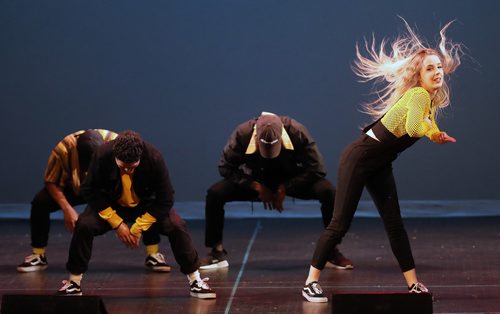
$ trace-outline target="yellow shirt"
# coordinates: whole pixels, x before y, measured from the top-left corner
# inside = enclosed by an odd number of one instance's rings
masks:
[[[388,111],[381,120],[382,124],[393,134],[398,138],[406,134],[407,134],[411,137],[419,137],[426,136],[432,139],[432,135],[440,131],[435,121],[435,108],[431,108],[431,101],[429,93],[423,87],[415,87],[408,90]]]
[[[139,199],[137,195],[135,193],[132,187],[132,182],[131,178],[129,174],[125,173],[121,175],[122,187],[122,195],[118,201],[119,204],[124,207],[134,207],[138,205],[139,203]]]
[[[122,186],[122,194],[118,202],[121,206],[131,208],[135,207],[139,204],[140,200],[133,190],[132,187],[132,177],[127,174],[121,174]],[[146,212],[142,215],[135,219],[135,223],[130,227],[130,232],[136,236],[140,236],[141,232],[148,230],[153,223],[156,222],[156,218]],[[115,229],[120,226],[123,220],[111,207],[109,207],[99,212],[99,216],[104,219],[108,221],[112,228]]]

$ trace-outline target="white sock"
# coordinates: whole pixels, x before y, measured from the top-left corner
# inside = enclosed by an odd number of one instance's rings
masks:
[[[196,270],[196,271],[187,275],[188,280],[190,285],[195,281],[200,280],[201,282],[201,279],[200,274],[198,270]]]
[[[309,275],[306,280],[305,285],[307,285],[311,283],[312,282],[317,281],[319,280],[314,280],[316,279],[310,277]]]

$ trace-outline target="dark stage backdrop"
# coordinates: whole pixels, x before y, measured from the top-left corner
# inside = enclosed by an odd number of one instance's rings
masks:
[[[66,135],[78,129],[101,128],[114,130],[135,129],[164,153],[179,201],[202,201],[207,188],[218,179],[217,162],[226,139],[237,124],[264,111],[292,116],[306,125],[317,141],[326,161],[329,179],[335,181],[339,156],[343,148],[358,135],[360,126],[368,121],[368,117],[358,111],[362,102],[369,99],[371,85],[358,83],[350,68],[354,57],[354,45],[365,37],[394,37],[404,29],[398,15],[403,17],[433,44],[439,30],[448,20],[457,19],[447,34],[468,47],[464,64],[451,79],[452,105],[440,122],[440,127],[459,140],[456,144],[440,146],[423,139],[400,157],[394,166],[401,199],[499,199],[500,82],[498,78],[500,71],[500,2],[479,0],[363,1],[183,0],[173,1],[97,0],[83,1],[61,0],[42,1],[0,0],[0,120],[1,142],[0,203],[27,203],[42,185],[43,173],[51,148]]]

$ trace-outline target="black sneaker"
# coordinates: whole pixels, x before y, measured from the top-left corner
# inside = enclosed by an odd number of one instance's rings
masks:
[[[156,272],[170,272],[171,270],[171,266],[166,263],[165,259],[163,254],[159,253],[155,253],[155,254],[146,256],[145,265],[147,269]]]
[[[190,288],[190,295],[193,297],[204,299],[212,299],[216,298],[216,294],[209,286],[206,282],[210,279],[206,278],[205,278],[201,280],[196,280],[191,283]]]
[[[78,284],[73,281],[70,281],[64,280],[62,281],[63,285],[56,293],[56,295],[71,296],[81,296],[82,294],[81,288]]]
[[[319,303],[328,302],[328,301],[327,297],[323,294],[323,291],[321,287],[317,281],[314,281],[304,286],[302,290],[302,294],[305,299],[310,302],[317,302]]]
[[[409,293],[418,293],[416,294],[425,293],[429,293],[429,291],[427,287],[426,286],[419,282],[417,282],[408,287]]]
[[[200,265],[199,269],[204,270],[221,268],[225,268],[229,266],[229,265],[226,258],[227,254],[227,250],[219,251],[213,249],[212,250],[206,257],[202,258],[200,262],[201,266]]]
[[[48,267],[48,263],[46,257],[43,255],[36,254],[32,254],[32,255],[25,257],[25,259],[23,263],[17,266],[17,271],[20,272],[29,272],[40,271],[44,270]]]
[[[352,261],[344,256],[336,247],[331,258],[328,260],[325,266],[327,268],[331,268],[343,270],[352,270],[354,267]]]

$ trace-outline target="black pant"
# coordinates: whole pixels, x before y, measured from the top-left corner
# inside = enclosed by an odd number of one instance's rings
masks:
[[[323,269],[332,248],[339,244],[347,232],[350,226],[364,187],[366,186],[376,206],[383,221],[393,251],[403,272],[413,269],[415,266],[408,238],[402,221],[396,188],[392,170],[392,162],[397,156],[396,152],[388,150],[386,146],[364,134],[347,147],[342,154],[339,166],[337,189],[333,218],[319,239],[312,260],[311,265],[318,269]]]
[[[36,194],[31,203],[30,223],[31,229],[31,246],[37,248],[47,247],[50,228],[50,213],[60,210],[60,206],[54,200],[50,195],[46,188],[43,188]],[[63,192],[67,200],[71,206],[81,205],[85,203],[83,198],[75,195],[73,191],[69,186]]]
[[[206,198],[205,217],[206,226],[205,233],[205,245],[212,248],[222,243],[223,239],[224,217],[225,212],[224,206],[227,202],[236,201],[259,201],[257,192],[253,190],[224,179],[211,186],[208,190]],[[332,220],[333,206],[335,199],[335,188],[327,179],[321,178],[299,188],[291,187],[286,191],[286,195],[296,198],[308,200],[315,199],[321,203],[321,210],[324,227]]]
[[[112,230],[108,222],[101,218],[96,211],[88,206],[83,213],[79,216],[71,242],[68,260],[66,266],[67,270],[73,274],[83,274],[87,269],[91,256],[94,237],[105,233]],[[168,216],[162,220],[154,223],[147,231],[143,232],[144,238],[150,233],[157,235],[162,234],[168,236],[173,253],[182,273],[187,274],[192,273],[198,269],[199,265],[198,255],[193,244],[191,237],[184,222],[172,207]],[[138,217],[142,215],[145,211],[137,208],[119,208],[116,213],[126,222],[133,222]]]
[[[31,240],[31,246],[35,248],[42,248],[47,246],[50,228],[50,214],[61,209],[59,205],[54,200],[50,195],[46,188],[43,188],[36,194],[31,203],[32,204],[30,216]],[[63,192],[68,202],[71,206],[75,206],[87,203],[81,196],[76,196],[71,187],[66,187]],[[143,242],[145,245],[158,244],[160,241],[160,237],[158,233],[151,232],[144,235]]]

